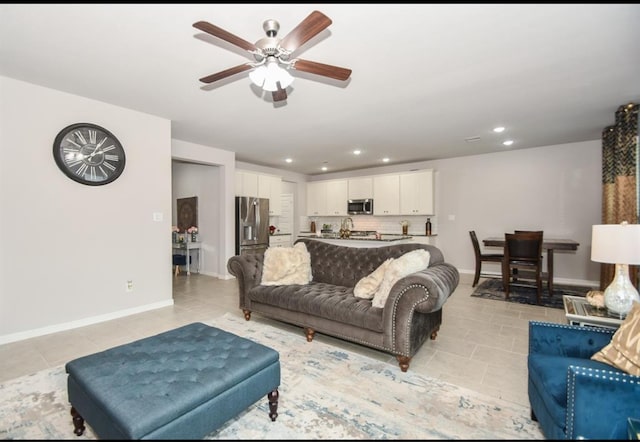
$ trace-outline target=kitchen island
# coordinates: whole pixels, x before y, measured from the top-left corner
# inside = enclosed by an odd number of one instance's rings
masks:
[[[357,236],[351,236],[348,238],[340,238],[336,233],[328,234],[322,234],[302,232],[298,235],[298,238],[307,238],[325,242],[336,245],[362,248],[373,247],[378,247],[390,245],[410,243],[414,242],[413,237],[409,236],[390,234],[380,234],[379,239],[375,235]]]

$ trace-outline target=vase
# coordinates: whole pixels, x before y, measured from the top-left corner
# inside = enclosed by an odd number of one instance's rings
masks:
[[[404,225],[402,227],[402,234],[403,236],[407,236],[408,234],[408,226]]]
[[[191,242],[197,242],[197,233],[191,233]]]
[[[177,232],[172,232],[172,242],[174,243],[178,242],[178,237]]]

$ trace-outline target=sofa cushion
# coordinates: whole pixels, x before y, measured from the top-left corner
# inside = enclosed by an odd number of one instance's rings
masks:
[[[373,298],[372,303],[373,307],[383,308],[394,284],[400,279],[411,274],[427,268],[429,264],[430,256],[429,252],[423,249],[417,249],[404,254],[390,263],[385,272],[383,280],[380,285]]]
[[[304,243],[298,243],[291,247],[269,247],[265,252],[261,283],[263,285],[276,285],[307,284],[312,278],[310,256]]]
[[[612,338],[610,343],[594,354],[591,359],[605,363],[622,370],[633,375],[640,376],[640,303],[634,302],[631,309],[622,323]]]
[[[409,243],[377,247],[351,247],[341,246],[310,238],[299,238],[296,243],[304,242],[311,256],[311,261],[313,277],[313,281],[354,288],[358,281],[372,272],[388,258],[397,258],[410,251],[418,249],[423,249],[430,252],[430,266],[440,263],[444,263],[444,258],[441,251],[437,247],[425,244]]]
[[[253,303],[260,303],[273,307],[278,307],[291,312],[299,312],[378,332],[382,332],[382,309],[371,308],[371,301],[354,297],[353,288],[324,283],[312,282],[306,285],[266,286],[262,285],[254,287],[247,293]]]
[[[364,278],[360,279],[354,288],[354,295],[359,298],[368,299],[372,299],[378,289],[384,278],[385,273],[389,265],[395,258],[389,258],[382,263],[377,269]]]

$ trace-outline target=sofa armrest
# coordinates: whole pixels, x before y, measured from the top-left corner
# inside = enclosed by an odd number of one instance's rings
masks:
[[[238,255],[230,257],[227,263],[227,268],[230,274],[236,277],[238,281],[240,304],[240,308],[250,308],[250,301],[247,295],[248,291],[254,287],[260,285],[264,260],[264,254],[246,254],[244,255]]]
[[[396,282],[392,288],[383,310],[383,326],[385,337],[385,346],[393,350],[397,355],[412,356],[425,339],[438,329],[433,327],[435,322],[439,325],[442,306],[453,292],[459,283],[459,274],[457,269],[448,263],[440,263],[424,270],[407,276]]]
[[[448,298],[459,284],[459,272],[455,267],[447,263],[442,263],[431,266],[422,271],[414,273],[402,278],[394,284],[385,305],[385,310],[396,310],[399,308],[406,308],[423,313],[429,313],[441,309]],[[418,289],[417,296],[413,295],[410,299],[405,296],[409,289]]]
[[[542,322],[536,321],[529,321],[529,354],[540,354],[573,357],[588,359],[595,353],[609,343],[616,330],[612,329],[604,328]]]
[[[627,433],[627,419],[632,416],[636,416],[640,407],[640,377],[613,370],[604,370],[575,366],[569,366],[568,371],[567,396],[566,433],[567,439],[577,439],[582,438],[606,440],[615,439],[624,439]]]

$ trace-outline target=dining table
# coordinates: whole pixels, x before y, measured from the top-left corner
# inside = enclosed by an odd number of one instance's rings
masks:
[[[550,294],[553,294],[554,256],[554,250],[576,251],[579,245],[577,241],[571,239],[557,238],[551,238],[543,237],[543,243],[542,247],[547,253],[547,261],[548,287]],[[482,240],[485,247],[497,247],[504,248],[505,242],[505,237],[489,237]]]

